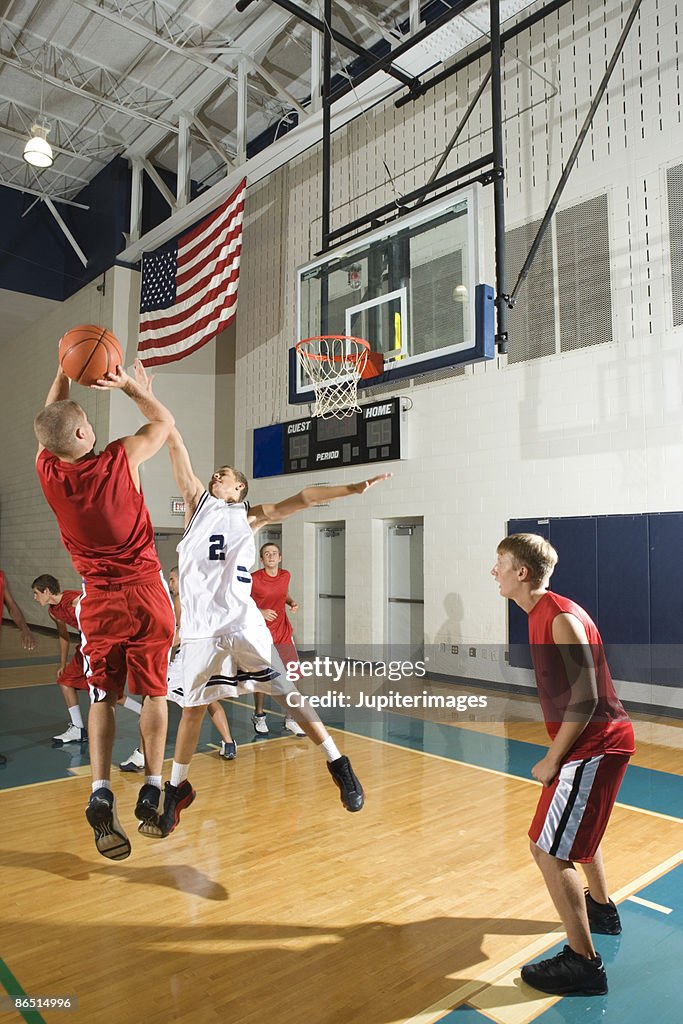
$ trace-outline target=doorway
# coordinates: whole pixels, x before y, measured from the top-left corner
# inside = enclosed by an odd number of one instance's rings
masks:
[[[317,579],[316,652],[335,657],[343,657],[345,644],[345,531],[344,524],[327,524],[317,529]]]
[[[416,518],[408,520],[388,523],[386,537],[387,563],[387,604],[386,608],[387,642],[391,658],[414,661],[422,659],[424,652],[424,530],[422,518]]]

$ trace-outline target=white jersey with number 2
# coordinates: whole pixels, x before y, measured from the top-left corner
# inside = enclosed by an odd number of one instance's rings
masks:
[[[263,617],[251,597],[251,575],[249,570],[255,559],[254,535],[247,521],[248,504],[244,502],[227,503],[205,491],[177,547],[181,606],[181,641],[229,635],[253,626],[264,627]]]

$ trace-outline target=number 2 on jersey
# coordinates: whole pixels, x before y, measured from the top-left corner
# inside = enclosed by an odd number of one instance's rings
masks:
[[[209,560],[225,560],[226,556],[226,551],[225,536],[220,534],[210,535],[209,542]]]

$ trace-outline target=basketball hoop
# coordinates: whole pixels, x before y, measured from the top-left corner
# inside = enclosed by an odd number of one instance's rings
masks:
[[[315,401],[312,414],[317,417],[341,419],[360,410],[357,393],[358,383],[361,377],[375,376],[382,372],[383,360],[370,351],[370,344],[363,339],[339,335],[328,335],[308,338],[296,343],[297,357],[302,368],[314,387]]]

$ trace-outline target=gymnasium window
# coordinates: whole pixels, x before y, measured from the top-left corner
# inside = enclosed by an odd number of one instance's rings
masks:
[[[601,195],[556,213],[546,233],[525,283],[519,294],[516,307],[509,314],[509,363],[516,363],[612,341],[612,319],[608,209],[607,195]],[[541,221],[535,221],[506,232],[506,284],[513,288]]]

